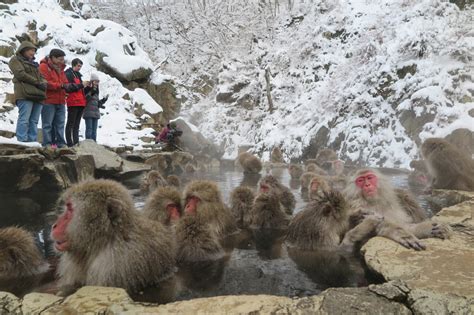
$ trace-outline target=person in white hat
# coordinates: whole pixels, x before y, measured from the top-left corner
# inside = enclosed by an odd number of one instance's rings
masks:
[[[100,81],[98,75],[92,72],[88,86],[84,90],[86,97],[87,103],[83,115],[86,125],[86,130],[85,135],[86,139],[97,140],[97,133],[98,121],[100,117],[100,108],[105,108],[104,105],[108,98],[107,96],[99,100],[99,83]]]

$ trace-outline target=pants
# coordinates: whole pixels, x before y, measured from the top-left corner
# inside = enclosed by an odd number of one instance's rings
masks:
[[[18,141],[23,142],[30,142],[37,141],[37,126],[42,108],[43,105],[40,103],[24,99],[20,99],[16,101],[19,112],[17,124],[16,129],[16,136]]]
[[[54,143],[58,148],[64,147],[66,144],[64,137],[65,110],[65,104],[44,104],[41,114],[42,121],[43,135],[43,141],[42,145],[45,147],[50,146]],[[54,138],[55,143],[53,141]]]
[[[67,145],[70,147],[79,143],[79,128],[83,112],[85,107],[83,106],[69,106],[67,110],[68,111],[67,120],[65,131]]]
[[[98,118],[85,118],[86,130],[85,134],[86,138],[87,139],[91,139],[95,141],[96,141],[97,134]]]

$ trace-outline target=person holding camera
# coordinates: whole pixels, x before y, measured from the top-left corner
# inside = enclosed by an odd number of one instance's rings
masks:
[[[29,41],[23,41],[19,47],[16,53],[9,61],[9,67],[13,74],[13,78],[15,102],[19,112],[16,129],[16,137],[19,142],[30,142],[37,141],[37,126],[42,108],[42,103],[46,98],[46,94],[47,82],[44,80],[39,71],[39,66],[34,57],[38,48]]]
[[[178,145],[178,141],[179,137],[183,134],[183,132],[177,128],[177,126],[176,122],[169,122],[166,127],[164,127],[158,136],[155,142],[155,143],[159,143],[164,144],[171,149],[180,149]]]
[[[105,108],[104,104],[105,104],[109,97],[107,96],[101,99],[99,97],[99,79],[97,74],[93,73],[90,77],[89,83],[84,89],[85,94],[87,103],[86,104],[83,115],[86,125],[86,131],[85,133],[86,139],[91,139],[95,141],[97,137],[97,133],[98,121],[100,117],[100,108]]]
[[[71,147],[79,143],[79,129],[82,116],[86,103],[86,98],[84,92],[84,87],[80,70],[82,68],[83,62],[78,58],[72,59],[72,66],[68,69],[65,72],[68,82],[72,84],[73,89],[67,95],[66,101],[67,107],[67,119],[65,131],[67,146]]]
[[[41,113],[43,136],[42,147],[50,147],[54,148],[53,144],[60,148],[65,147],[66,143],[64,136],[65,112],[66,93],[72,92],[75,87],[75,84],[68,83],[64,70],[65,66],[65,52],[59,49],[52,49],[48,55],[40,63],[39,69],[42,76],[46,79],[47,83],[46,96]]]

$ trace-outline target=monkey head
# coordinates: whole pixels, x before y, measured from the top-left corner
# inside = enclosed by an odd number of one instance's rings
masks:
[[[185,208],[184,212],[191,215],[195,214],[199,212],[200,208],[203,203],[222,203],[222,198],[219,190],[216,184],[210,181],[202,180],[197,180],[199,181],[194,181],[187,185],[184,192],[184,200]]]
[[[162,223],[168,225],[172,222],[176,222],[182,216],[181,199],[180,193],[173,187],[167,187],[159,187],[150,195],[144,208],[144,213],[148,218],[153,219]]]
[[[432,152],[436,150],[443,149],[446,145],[447,141],[443,139],[439,138],[429,138],[424,141],[421,147],[421,152],[422,156],[426,159],[428,159]]]
[[[263,192],[264,193],[268,192],[272,189],[280,185],[279,184],[278,180],[273,176],[271,175],[266,175],[260,180],[259,185],[259,192]]]
[[[128,191],[119,183],[109,180],[93,180],[74,185],[65,192],[61,198],[64,205],[64,211],[57,219],[52,227],[51,236],[55,243],[55,249],[61,252],[69,251],[73,251],[81,253],[86,253],[94,247],[98,247],[105,246],[109,241],[115,237],[127,237],[129,230],[129,226],[133,224],[133,217],[134,205],[131,197]]]
[[[319,176],[314,176],[310,181],[309,185],[308,186],[308,191],[313,194],[322,192],[330,190],[329,189],[329,185],[325,179],[323,177]]]
[[[362,195],[366,198],[371,198],[376,196],[378,192],[378,177],[373,170],[366,170],[364,171],[360,171],[355,179],[354,183],[355,183],[356,187],[361,191]]]
[[[327,217],[331,216],[337,219],[342,218],[346,213],[348,209],[347,203],[344,197],[341,192],[333,190],[324,191],[320,194],[314,200],[312,204],[316,210],[318,208],[318,213],[323,216]]]

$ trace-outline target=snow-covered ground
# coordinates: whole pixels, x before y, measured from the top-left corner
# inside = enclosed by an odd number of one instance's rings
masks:
[[[55,0],[20,0],[19,3],[10,5],[8,10],[0,9],[0,45],[9,45],[13,42],[17,48],[20,42],[14,38],[28,32],[28,26],[35,24],[35,29],[38,33],[38,41],[49,41],[37,51],[36,58],[38,62],[47,55],[52,48],[60,48],[66,52],[66,61],[69,67],[73,58],[80,58],[84,63],[81,72],[84,80],[89,80],[91,73],[97,73],[100,79],[100,89],[101,97],[109,96],[106,109],[102,110],[103,115],[99,121],[98,138],[99,143],[111,146],[132,145],[139,147],[143,144],[139,137],[150,136],[151,128],[140,130],[138,120],[133,111],[135,102],[142,104],[144,109],[151,114],[159,113],[163,109],[143,89],[137,89],[131,91],[123,87],[120,81],[103,72],[97,71],[96,54],[100,52],[107,55],[103,60],[108,64],[114,67],[118,72],[126,74],[136,69],[143,68],[153,68],[153,64],[147,54],[140,48],[133,33],[115,22],[97,19],[82,19],[75,13],[63,10]],[[13,93],[13,83],[9,80],[12,76],[8,66],[8,58],[0,57],[0,77],[5,80],[0,80],[0,106],[5,106],[4,101],[5,96],[4,92]],[[0,113],[0,130],[15,131],[18,112],[16,106],[13,110]],[[85,130],[85,125],[83,121],[80,130],[83,137]],[[155,80],[159,80],[160,74],[154,73]],[[4,138],[0,138],[0,142],[8,142]],[[129,97],[124,98],[127,93]]]
[[[356,0],[340,1],[326,0],[278,2],[244,1],[159,1],[155,4],[143,2],[130,11],[123,11],[104,2],[90,0],[101,8],[97,14],[122,21],[139,34],[139,40],[155,62],[166,61],[161,69],[178,77],[189,87],[206,76],[218,81],[211,92],[187,103],[181,114],[189,119],[208,137],[218,144],[225,143],[226,157],[235,157],[239,145],[252,143],[254,151],[267,159],[274,144],[280,146],[288,159],[301,156],[312,139],[325,127],[329,129],[326,145],[335,148],[343,158],[371,165],[407,167],[410,161],[418,156],[418,145],[422,140],[432,136],[443,137],[460,128],[474,129],[474,118],[467,113],[474,108],[473,58],[474,44],[473,9],[460,10],[454,3],[438,0]],[[234,84],[243,82],[247,85],[239,92],[234,94],[237,98],[249,95],[258,101],[250,108],[245,108],[234,101],[228,103],[216,101],[216,94],[231,91]],[[271,73],[272,96],[276,109],[272,114],[268,110],[264,74],[267,66]]]

